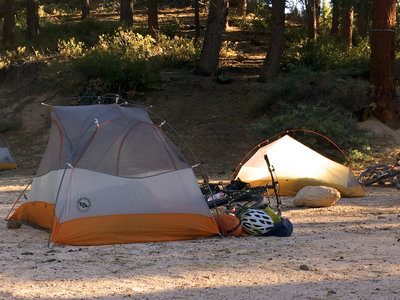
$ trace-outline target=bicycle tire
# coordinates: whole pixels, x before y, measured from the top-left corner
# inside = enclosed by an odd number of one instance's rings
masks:
[[[359,183],[364,184],[362,185],[368,186],[386,179],[389,177],[385,176],[382,176],[385,172],[390,171],[390,167],[386,165],[382,164],[380,164],[375,166],[367,168],[364,172],[362,172],[358,178]]]
[[[251,193],[244,193],[237,196],[230,195],[224,198],[216,199],[211,199],[207,201],[208,206],[210,209],[213,208],[226,205],[233,203],[237,203],[241,206],[249,208],[258,208],[264,205],[264,197],[259,194]]]
[[[264,204],[264,197],[259,194],[251,193],[246,193],[242,195],[241,195],[236,199],[232,202],[237,203],[243,203],[240,205],[246,207],[251,208],[258,208]]]
[[[215,208],[221,206],[227,205],[232,199],[228,197],[224,197],[226,198],[214,199],[206,200],[207,204],[210,209]]]

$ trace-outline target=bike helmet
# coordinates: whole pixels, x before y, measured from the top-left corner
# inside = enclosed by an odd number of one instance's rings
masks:
[[[250,234],[257,235],[266,234],[273,226],[274,228],[274,223],[270,216],[264,211],[259,209],[249,209],[241,215],[241,220],[242,226],[244,230]]]

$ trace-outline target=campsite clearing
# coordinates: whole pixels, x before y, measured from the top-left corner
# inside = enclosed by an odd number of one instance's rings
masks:
[[[291,220],[294,226],[293,236],[286,238],[269,237],[225,238],[211,238],[174,242],[127,244],[85,247],[63,246],[46,247],[48,236],[47,232],[23,226],[19,229],[7,229],[5,217],[24,185],[30,178],[11,176],[4,172],[1,176],[0,197],[0,212],[2,219],[0,229],[1,242],[0,261],[2,271],[0,275],[0,299],[28,299],[39,297],[50,299],[105,299],[135,298],[180,299],[194,298],[241,299],[245,298],[262,299],[269,297],[287,299],[400,299],[400,258],[398,254],[400,246],[400,213],[398,191],[395,187],[373,187],[368,189],[371,195],[361,198],[341,198],[334,207],[314,209],[300,209],[292,206],[290,197],[283,197],[283,214]]]

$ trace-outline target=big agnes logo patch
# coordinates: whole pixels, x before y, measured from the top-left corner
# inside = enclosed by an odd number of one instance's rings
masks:
[[[86,212],[90,209],[91,205],[91,201],[86,197],[82,197],[78,199],[77,204],[77,209],[81,212]]]

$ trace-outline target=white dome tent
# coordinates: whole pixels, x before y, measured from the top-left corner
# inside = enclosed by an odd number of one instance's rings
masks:
[[[202,195],[192,170],[178,150],[159,127],[154,125],[145,109],[110,104],[110,105],[64,106],[51,106],[52,125],[48,145],[36,174],[27,201],[20,206],[10,218],[51,229],[51,242],[72,245],[92,245],[189,239],[220,234],[217,225]]]

